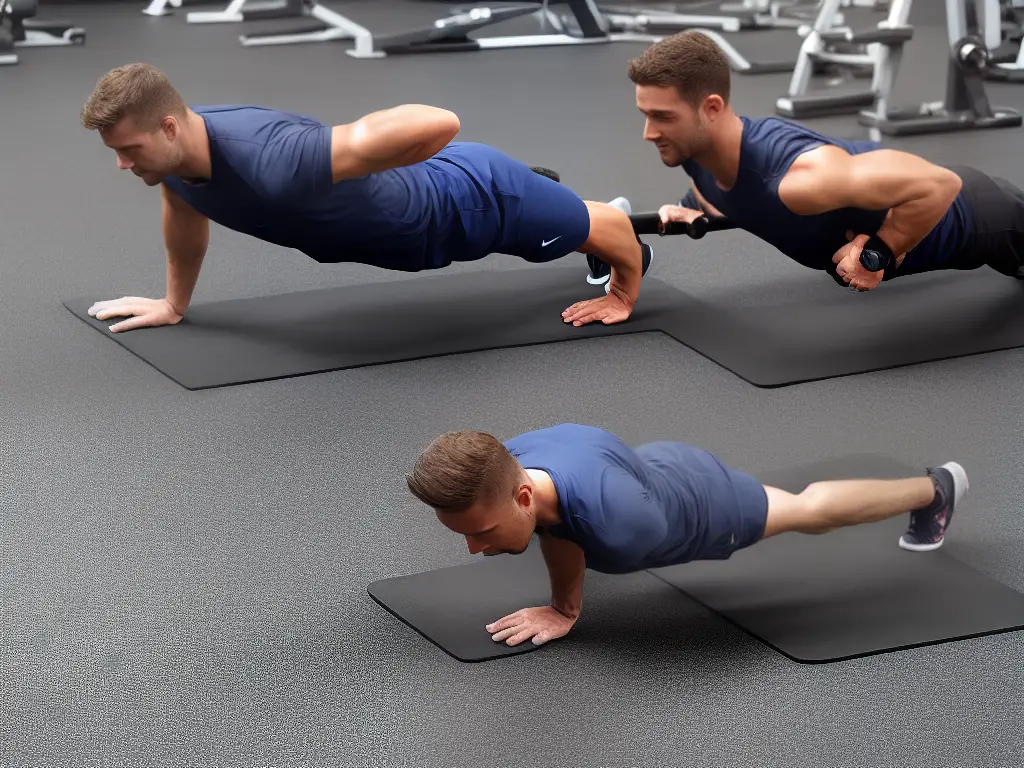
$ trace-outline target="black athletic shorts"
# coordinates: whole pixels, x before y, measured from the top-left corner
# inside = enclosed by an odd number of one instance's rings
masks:
[[[950,169],[959,175],[963,182],[961,193],[971,212],[975,232],[966,251],[953,268],[972,269],[987,265],[1004,275],[1015,276],[1024,264],[1024,192],[1008,181],[998,177],[991,177],[981,171],[965,166],[951,166]]]

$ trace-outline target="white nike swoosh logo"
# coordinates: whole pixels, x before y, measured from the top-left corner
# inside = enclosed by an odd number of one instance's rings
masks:
[[[545,247],[558,240],[562,236],[560,236],[548,241],[542,241],[542,247]]]

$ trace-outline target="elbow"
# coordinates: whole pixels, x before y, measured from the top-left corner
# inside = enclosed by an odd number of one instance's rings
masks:
[[[952,204],[960,193],[963,186],[963,182],[960,176],[952,171],[947,169],[942,169],[942,173],[937,176],[937,191],[936,196],[941,199],[947,208]]]
[[[453,112],[444,110],[441,119],[441,129],[446,137],[446,143],[454,139],[461,129],[461,122],[458,116]]]
[[[457,115],[452,112],[445,110],[438,110],[438,115],[432,131],[432,140],[430,143],[430,153],[428,157],[432,156],[449,144],[458,134],[461,129],[461,123]]]

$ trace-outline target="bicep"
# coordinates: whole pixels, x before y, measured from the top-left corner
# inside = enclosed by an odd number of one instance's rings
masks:
[[[182,198],[166,184],[162,184],[162,207],[165,223],[177,227],[209,227],[209,219]]]
[[[538,535],[544,557],[549,566],[557,564],[570,565],[579,564],[585,566],[583,549],[574,541],[556,536],[550,532],[542,531]]]

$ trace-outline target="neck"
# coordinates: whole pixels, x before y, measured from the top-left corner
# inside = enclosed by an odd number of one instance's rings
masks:
[[[212,175],[212,164],[208,137],[205,122],[201,117],[189,109],[180,137],[182,148],[182,160],[174,175],[184,178],[201,179],[209,179]]]
[[[559,511],[557,490],[549,475],[542,470],[534,469],[525,469],[534,487],[534,517],[536,526],[550,526],[562,523]]]
[[[736,182],[739,170],[743,130],[743,122],[731,110],[723,116],[709,138],[708,149],[693,157],[700,166],[713,175],[719,187],[725,190],[731,189]]]

